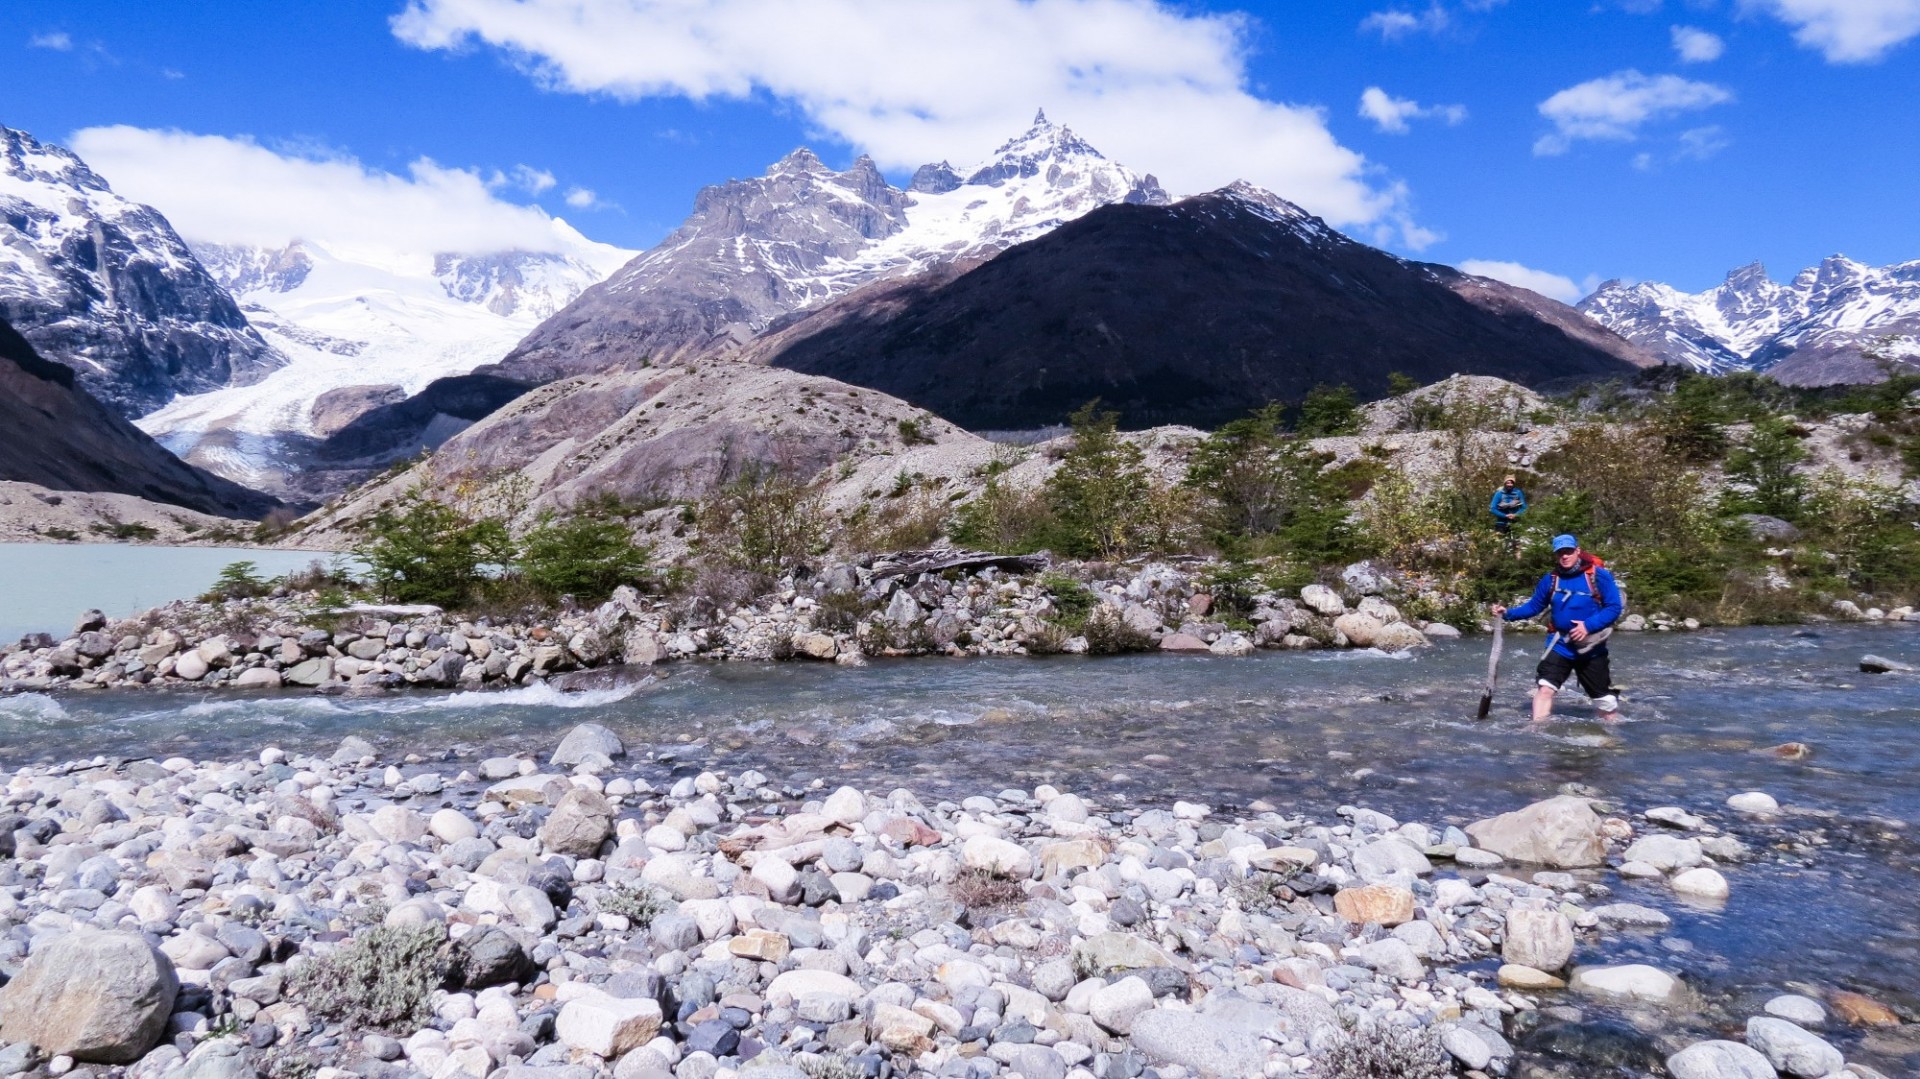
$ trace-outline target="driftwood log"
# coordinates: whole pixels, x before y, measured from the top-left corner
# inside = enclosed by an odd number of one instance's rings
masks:
[[[907,575],[955,570],[976,570],[995,567],[1014,572],[1029,573],[1046,569],[1051,563],[1051,555],[1045,552],[1028,555],[1014,555],[948,550],[891,553],[870,563],[875,580]]]

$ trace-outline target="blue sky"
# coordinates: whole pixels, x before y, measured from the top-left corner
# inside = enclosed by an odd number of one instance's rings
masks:
[[[1762,259],[1778,279],[1835,251],[1875,264],[1920,258],[1920,144],[1912,117],[1920,92],[1920,0],[1493,0],[1157,5],[1141,0],[979,0],[930,7],[896,0],[717,0],[705,6],[630,0],[333,0],[294,5],[15,0],[0,12],[0,123],[80,148],[120,190],[155,204],[192,238],[242,238],[280,231],[389,230],[382,213],[421,215],[389,197],[421,184],[446,208],[445,241],[512,242],[538,206],[596,241],[648,247],[686,215],[699,186],[753,173],[801,143],[838,166],[869,150],[897,180],[924,158],[978,159],[1042,107],[1116,158],[1186,194],[1244,175],[1399,253],[1445,262],[1505,261],[1545,273],[1549,291],[1617,276],[1703,289],[1736,265]]]

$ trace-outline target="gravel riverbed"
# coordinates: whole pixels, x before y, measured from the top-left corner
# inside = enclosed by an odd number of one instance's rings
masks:
[[[1882,1075],[1834,1045],[1849,1025],[1904,1026],[1887,1005],[1852,993],[1778,994],[1726,1037],[1708,1040],[1663,1021],[1695,1007],[1687,980],[1653,963],[1575,963],[1610,937],[1660,933],[1668,914],[1611,898],[1606,875],[1657,882],[1680,902],[1715,903],[1767,868],[1709,819],[1668,806],[1632,810],[1568,793],[1455,829],[1341,805],[1312,820],[1260,802],[1232,811],[1179,800],[1147,807],[1040,787],[928,801],[910,791],[790,784],[752,770],[674,776],[602,726],[581,724],[550,752],[484,759],[464,768],[443,754],[387,752],[355,736],[324,758],[265,748],[241,759],[97,759],[15,771],[0,794],[0,1074],[283,1079],[530,1079],[905,1076],[1107,1079],[1302,1075],[1369,1076],[1670,1074],[1676,1077]],[[1625,1049],[1590,1038],[1542,1054],[1515,1043],[1590,1012],[1631,1016],[1636,1039]],[[1779,812],[1767,795],[1748,791],[1725,808],[1729,817]]]

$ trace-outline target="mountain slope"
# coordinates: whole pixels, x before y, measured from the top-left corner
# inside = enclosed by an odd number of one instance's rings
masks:
[[[960,273],[879,286],[783,325],[755,348],[753,357],[785,368],[839,379],[903,398],[971,430],[1029,428],[1059,423],[1070,411],[1096,396],[1131,428],[1176,423],[1215,426],[1272,400],[1297,401],[1318,383],[1350,383],[1365,397],[1382,396],[1393,371],[1430,383],[1455,373],[1492,375],[1525,384],[1622,375],[1657,361],[1545,297],[1443,267],[1409,263],[1351,240],[1279,197],[1243,184],[1165,206],[1110,205]]]
[[[187,465],[85,392],[69,367],[43,359],[23,336],[0,319],[0,480],[19,481],[57,490],[123,493],[221,516],[259,518],[278,505],[272,499]]]
[[[957,170],[944,162],[921,168],[905,191],[891,186],[864,155],[845,172],[833,172],[809,150],[796,150],[759,177],[704,188],[696,197],[694,213],[673,234],[540,326],[489,373],[530,382],[730,351],[783,315],[820,304],[875,281],[907,276],[944,263],[983,257],[1047,231],[1100,205],[1116,202],[1166,203],[1167,197],[1154,180],[1106,160],[1091,145],[1040,115],[1032,127],[971,169]]]
[[[341,257],[310,241],[268,248],[196,243],[194,249],[215,277],[239,298],[257,329],[289,359],[287,365],[256,382],[182,397],[141,420],[139,425],[187,460],[252,485],[296,495],[324,496],[345,482],[326,470],[314,473],[315,444],[382,403],[421,392],[437,380],[462,375],[504,356],[526,333],[626,260],[633,253],[588,241],[562,222],[555,221],[556,244],[564,253],[509,251],[484,255],[424,254],[400,261]],[[394,441],[417,453],[421,431],[396,433]]]
[[[157,211],[119,196],[73,153],[0,126],[0,314],[42,352],[74,368],[82,387],[126,417],[144,415],[179,393],[199,392],[259,378],[285,360],[249,326],[246,317]]]
[[[1802,271],[1784,286],[1771,280],[1758,262],[1732,271],[1720,286],[1692,295],[1659,283],[1608,281],[1578,306],[1592,318],[1665,359],[1715,373],[1736,370],[1760,370],[1789,385],[1818,385],[1879,380],[1884,374],[1866,350],[1880,351],[1890,359],[1920,359],[1920,260],[1875,269],[1838,255]]]

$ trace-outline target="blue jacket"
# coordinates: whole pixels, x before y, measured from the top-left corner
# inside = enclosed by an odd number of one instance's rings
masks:
[[[1529,509],[1525,491],[1516,485],[1510,492],[1503,486],[1495,490],[1489,504],[1489,512],[1497,519],[1504,519],[1504,515],[1511,514],[1516,516],[1524,514]],[[1509,503],[1503,507],[1503,501]]]
[[[1553,630],[1560,635],[1555,641],[1554,650],[1570,658],[1579,654],[1579,649],[1566,639],[1565,634],[1571,630],[1574,622],[1583,622],[1589,634],[1595,634],[1612,626],[1623,614],[1623,600],[1613,574],[1605,566],[1594,569],[1593,589],[1589,588],[1584,565],[1577,565],[1572,571],[1563,571],[1557,568],[1543,576],[1529,600],[1517,607],[1510,608],[1505,615],[1505,621],[1523,620],[1549,610]]]

